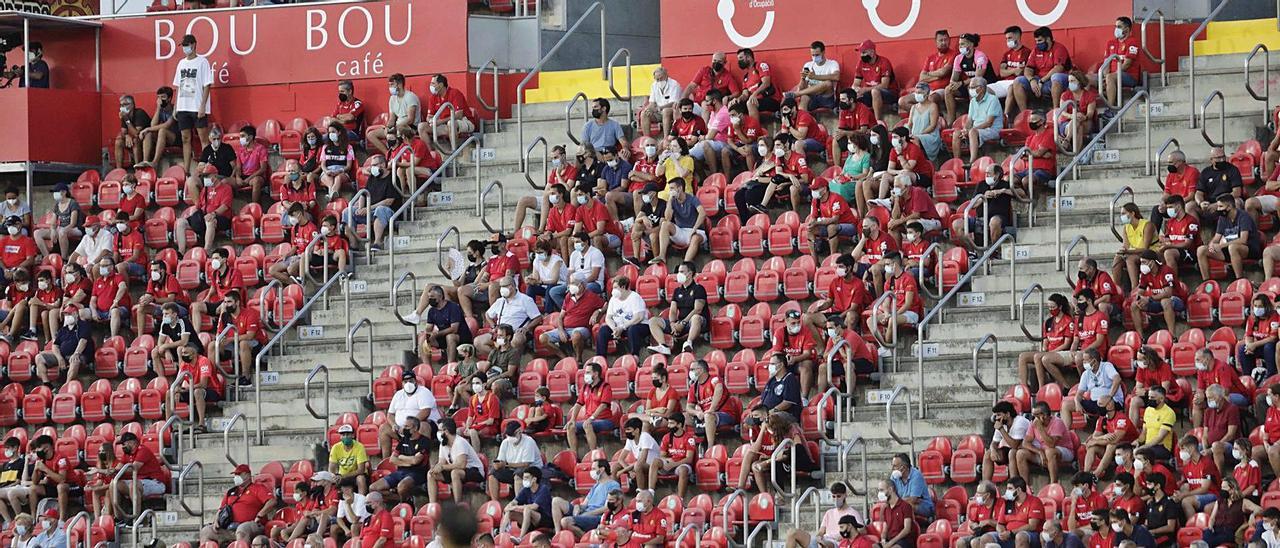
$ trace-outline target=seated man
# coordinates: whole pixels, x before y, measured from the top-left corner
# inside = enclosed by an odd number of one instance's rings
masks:
[[[798,107],[805,110],[834,109],[836,105],[834,98],[835,88],[840,80],[840,66],[838,62],[825,56],[825,44],[820,41],[814,41],[810,46],[809,52],[812,60],[805,63],[801,70],[801,79],[793,89],[784,95],[789,98],[793,97],[797,99]]]
[[[572,237],[574,250],[564,263],[567,268],[567,281],[551,288],[547,292],[547,297],[554,306],[553,310],[559,310],[563,308],[565,299],[569,289],[568,280],[577,280],[586,290],[598,294],[603,294],[607,275],[606,259],[601,248],[593,244],[593,239],[587,232],[579,232]]]
[[[244,306],[240,290],[231,290],[223,298],[222,312],[215,324],[214,334],[221,334],[227,331],[228,326],[235,325],[220,342],[216,337],[211,347],[212,360],[232,361],[237,354],[239,359],[241,378],[237,381],[242,385],[250,384],[247,374],[253,363],[257,350],[267,343],[266,331],[261,327],[259,311]]]
[[[151,117],[147,112],[136,105],[132,95],[122,95],[119,100],[119,109],[120,129],[115,138],[114,142],[115,160],[114,164],[117,169],[123,169],[126,165],[124,153],[128,152],[134,163],[140,163],[144,161],[144,157],[142,153],[143,131],[151,125]]]
[[[835,164],[839,164],[838,160],[843,157],[845,151],[851,152],[851,138],[856,134],[866,135],[877,122],[869,107],[856,100],[857,94],[854,90],[847,88],[840,91],[837,106],[837,121],[835,129],[831,133],[830,148],[828,152],[828,159]]]
[[[666,135],[670,133],[674,117],[674,108],[677,102],[682,99],[680,86],[668,73],[664,67],[660,66],[653,70],[653,80],[649,97],[642,108],[639,117],[639,122],[643,125],[641,133],[647,136],[651,134],[651,124],[655,122],[661,122],[661,135]],[[690,87],[695,87],[696,83],[690,83]]]
[[[648,476],[652,465],[660,460],[661,450],[657,442],[649,432],[644,429],[643,421],[638,418],[629,418],[623,426],[623,435],[626,441],[623,450],[616,453],[614,460],[610,463],[612,476],[621,478],[625,474],[634,478],[634,485],[638,488],[651,486],[655,479]]]
[[[404,198],[391,182],[391,175],[386,166],[385,156],[375,155],[368,160],[368,167],[363,168],[369,175],[366,186],[368,196],[361,196],[353,200],[343,212],[343,223],[347,228],[347,236],[352,242],[360,241],[355,231],[357,226],[368,223],[370,216],[373,218],[372,233],[368,233],[371,252],[381,252],[384,244],[384,237],[390,227],[389,223],[394,212]]]
[[[1010,107],[1015,101],[1019,110],[1025,110],[1032,98],[1040,99],[1049,98],[1054,109],[1060,106],[1060,95],[1067,86],[1068,73],[1073,67],[1069,52],[1063,44],[1054,40],[1052,30],[1046,26],[1036,28],[1033,34],[1036,47],[1028,54],[1024,67],[1024,74],[1017,78],[1017,85],[1013,85],[1007,101],[1006,112],[1013,113]]]
[[[524,433],[519,422],[512,421],[506,425],[503,438],[497,455],[492,464],[492,472],[487,479],[487,492],[490,500],[499,501],[499,483],[505,483],[514,487],[524,471],[533,468],[541,469],[544,465],[542,454],[533,438]]]
[[[1135,329],[1140,339],[1144,339],[1144,334],[1154,330],[1143,329],[1147,315],[1162,314],[1166,328],[1175,333],[1176,315],[1184,313],[1186,309],[1187,287],[1178,277],[1175,269],[1162,263],[1158,254],[1150,249],[1142,251],[1138,256],[1140,272],[1138,283],[1131,294],[1132,302],[1130,310]]]
[[[1095,432],[1085,441],[1086,451],[1083,467],[1086,471],[1092,471],[1095,477],[1102,477],[1112,464],[1118,447],[1123,444],[1130,444],[1138,439],[1138,428],[1129,418],[1127,413],[1121,412],[1122,403],[1109,398],[1101,402],[1105,412],[1105,420],[1098,420]]]
[[[1158,240],[1165,264],[1175,272],[1179,271],[1181,267],[1196,263],[1197,251],[1201,244],[1199,219],[1188,211],[1183,197],[1179,195],[1168,195],[1163,200],[1164,210],[1160,216],[1164,219]],[[1263,261],[1264,273],[1269,275],[1272,271],[1276,258],[1280,258],[1280,253],[1272,253],[1275,248],[1269,247],[1263,251]]]
[[[1086,471],[1077,473],[1071,479],[1072,489],[1067,498],[1063,499],[1064,529],[1083,536],[1088,534],[1090,522],[1095,511],[1100,510],[1106,510],[1110,504],[1106,496],[1097,489],[1098,477]]]
[[[430,503],[435,503],[439,499],[435,482],[447,482],[451,488],[449,492],[455,500],[464,495],[462,488],[465,483],[483,483],[485,476],[484,464],[466,437],[460,435],[456,422],[450,416],[440,420],[439,427],[440,446],[437,464],[428,471],[429,481],[427,490]],[[547,508],[547,516],[549,522],[550,512]],[[549,508],[550,502],[549,498],[546,504]]]
[[[831,485],[830,492],[835,505],[823,513],[820,522],[812,533],[801,528],[797,528],[788,535],[785,548],[838,548],[842,546],[868,546],[874,543],[856,544],[861,536],[858,531],[863,529],[858,513],[849,502],[849,493],[845,482],[836,482]],[[853,543],[846,542],[853,539]]]
[[[573,278],[568,281],[568,295],[562,303],[562,313],[555,315],[554,329],[542,333],[539,337],[540,344],[551,349],[558,357],[563,358],[567,356],[565,349],[566,345],[570,345],[576,360],[582,364],[585,351],[592,338],[591,330],[606,304],[596,292],[589,291],[581,279]]]
[[[677,496],[684,499],[689,481],[694,472],[693,467],[699,456],[698,440],[695,434],[686,424],[684,414],[678,411],[664,419],[667,430],[659,445],[660,453],[650,460],[651,464],[648,473],[648,489],[654,490],[661,476],[674,474],[677,478]]]
[[[1097,84],[1106,91],[1107,100],[1108,104],[1120,104],[1118,93],[1121,87],[1133,88],[1139,85],[1140,71],[1141,66],[1139,53],[1142,46],[1138,38],[1132,35],[1132,26],[1133,22],[1130,17],[1122,16],[1116,19],[1115,23],[1114,38],[1107,41],[1103,57],[1117,55],[1118,59],[1110,62],[1103,72],[1103,80]],[[1120,77],[1117,83],[1117,72]]]
[[[232,175],[228,179],[231,186],[237,191],[247,189],[251,191],[250,203],[259,203],[262,188],[270,176],[269,153],[265,145],[257,141],[257,129],[251,125],[246,125],[239,129],[239,141],[240,147],[236,149],[237,161],[234,166]]]
[[[126,472],[116,486],[116,491],[122,500],[121,505],[115,508],[116,512],[122,512],[125,507],[122,499],[137,500],[143,497],[153,497],[166,494],[169,475],[163,469],[163,465],[153,451],[145,445],[141,444],[137,435],[132,432],[125,432],[116,439],[122,453],[117,462],[119,467],[111,472],[111,478],[124,469],[136,469],[137,477],[136,483],[132,478],[132,473]],[[235,524],[243,523],[242,519],[245,514],[258,516],[260,519],[270,515],[272,507],[264,507],[261,512],[240,514],[233,508],[233,530]],[[242,468],[238,467],[234,473],[245,481],[237,484],[249,483],[251,478],[247,465]],[[274,499],[267,503],[274,506]],[[252,498],[244,502],[252,504]]]
[[[1240,408],[1229,402],[1224,388],[1220,385],[1212,385],[1205,391],[1206,407],[1202,420],[1204,431],[1200,440],[1211,455],[1218,470],[1225,470],[1229,465],[1228,456],[1241,461],[1233,455],[1232,444],[1244,434]]]
[[[840,238],[853,239],[858,237],[857,216],[843,196],[830,191],[828,182],[822,179],[816,179],[810,186],[812,209],[806,221],[808,225],[811,253],[815,260],[820,260],[820,255],[825,255],[838,251]],[[831,242],[835,242],[834,247]]]
[[[412,370],[404,370],[401,376],[402,386],[393,396],[386,412],[388,420],[383,423],[378,432],[379,455],[391,455],[392,442],[398,440],[407,426],[410,418],[416,419],[416,424],[421,425],[423,421],[438,422],[441,417],[434,394],[428,389],[420,387],[416,376]]]
[[[1203,454],[1200,449],[1201,443],[1195,436],[1187,435],[1179,441],[1179,458],[1182,464],[1179,470],[1182,478],[1182,482],[1173,498],[1181,504],[1184,516],[1192,516],[1203,509],[1207,509],[1208,505],[1218,501],[1223,477],[1213,459]]]
[[[416,416],[407,416],[403,427],[399,432],[394,452],[385,457],[396,467],[394,471],[370,485],[369,490],[387,494],[393,489],[400,500],[408,501],[413,490],[420,486],[427,486],[426,468],[424,464],[428,461],[429,451],[433,445],[432,440],[422,435],[421,423]]]
[[[614,415],[611,404],[612,400],[612,390],[605,380],[600,364],[592,362],[587,364],[576,402],[570,409],[568,415],[572,423],[566,427],[566,439],[569,449],[577,454],[577,437],[580,432],[586,439],[589,450],[595,450],[597,446],[597,437],[599,433],[611,432],[617,430],[617,419]]]
[[[139,131],[139,137],[142,143],[142,153],[140,157],[135,157],[135,160],[145,166],[159,165],[165,149],[172,144],[181,142],[181,138],[177,130],[177,124],[173,117],[174,112],[173,89],[167,86],[163,86],[156,91],[156,109],[148,125]]]
[[[443,134],[451,139],[451,150],[458,145],[457,136],[474,133],[477,128],[477,122],[473,117],[466,95],[462,90],[450,86],[447,77],[442,74],[434,74],[431,78],[422,116],[422,122],[416,126],[420,135],[432,135],[434,139]],[[454,109],[446,113],[443,108],[446,103]]]
[[[639,293],[632,290],[632,281],[624,275],[614,279],[612,294],[605,309],[604,324],[596,333],[596,355],[607,356],[610,342],[614,344],[620,349],[623,340],[627,341],[627,351],[632,355],[638,356],[645,341],[649,340],[648,308]]]
[[[633,201],[635,213],[629,232],[629,237],[632,243],[633,255],[625,259],[638,267],[642,266],[646,255],[646,243],[649,256],[656,252],[660,243],[660,232],[665,216],[667,202],[658,197],[659,184],[655,182],[649,182],[636,194],[638,198]]]
[[[1065,422],[1060,418],[1052,414],[1047,403],[1040,401],[1032,407],[1032,420],[1026,439],[1017,453],[1014,466],[1010,470],[1011,476],[1015,474],[1024,479],[1031,477],[1032,466],[1041,466],[1047,470],[1051,483],[1056,482],[1060,465],[1068,465],[1075,461],[1075,446],[1078,441]]]
[[[684,410],[685,416],[693,418],[696,424],[701,423],[704,428],[708,447],[714,445],[718,428],[722,426],[731,427],[738,422],[738,413],[733,412],[735,407],[740,414],[741,404],[734,396],[727,394],[720,378],[711,376],[707,361],[698,358],[689,368],[689,393]]]
[[[984,454],[982,469],[984,481],[991,481],[996,465],[1004,465],[1009,466],[1012,473],[1016,455],[1023,443],[1031,426],[1031,421],[1024,414],[1018,413],[1011,402],[1001,401],[995,404],[992,409],[992,419],[994,427],[994,434],[992,440]]]
[[[80,311],[80,316],[83,321],[110,325],[111,336],[119,336],[120,330],[128,326],[132,298],[128,288],[127,279],[115,269],[115,261],[110,257],[104,256],[98,260],[98,275],[93,284],[89,306]]]
[[[1060,413],[1061,422],[1072,425],[1074,412],[1081,412],[1091,416],[1097,416],[1107,414],[1103,403],[1109,400],[1118,406],[1122,406],[1124,401],[1124,389],[1118,370],[1111,362],[1103,360],[1098,349],[1088,349],[1082,352],[1082,371],[1075,398],[1064,399]]]
[[[913,508],[915,515],[924,520],[932,520],[935,513],[935,507],[931,491],[927,486],[921,471],[917,468],[912,466],[910,456],[904,452],[894,455],[891,466],[890,480],[899,496]]]
[[[967,86],[970,99],[968,119],[963,129],[953,132],[951,145],[953,157],[962,158],[961,150],[967,146],[969,150],[967,165],[975,162],[982,154],[982,145],[991,142],[998,142],[1003,124],[1003,110],[998,99],[988,91],[986,79],[980,75],[969,79]]]
[[[798,396],[809,397],[815,383],[816,363],[819,359],[816,341],[812,331],[803,327],[801,311],[792,309],[786,312],[783,324],[773,330],[770,338],[774,342],[770,350],[779,357],[777,368],[784,372],[795,371],[798,376]],[[800,402],[795,402],[792,409],[786,409],[798,422],[800,418]],[[769,377],[775,377],[774,373],[771,369]],[[787,383],[796,382],[796,379],[790,379]],[[775,397],[782,394],[774,394]],[[770,397],[767,393],[766,399]]]
[[[189,341],[186,346],[179,348],[179,360],[181,364],[178,375],[181,377],[185,371],[187,376],[170,395],[176,395],[176,399],[168,402],[168,408],[172,414],[178,403],[185,403],[194,407],[196,424],[192,427],[196,433],[203,433],[205,429],[206,408],[208,404],[220,402],[225,395],[225,381],[221,370],[213,364],[209,358],[201,354],[198,341]]]
[[[933,164],[920,144],[910,136],[910,130],[906,126],[895,128],[892,132],[891,143],[892,149],[889,154],[887,169],[880,176],[878,182],[874,175],[864,184],[859,186],[859,210],[865,212],[869,211],[868,204],[874,200],[883,200],[878,204],[887,207],[891,207],[888,198],[895,181],[902,179],[904,184],[927,188],[932,186],[932,181],[935,171]]]
[[[1248,407],[1249,401],[1245,395],[1247,391],[1235,369],[1225,361],[1218,360],[1208,348],[1202,348],[1197,351],[1195,356],[1196,378],[1191,408],[1191,417],[1193,425],[1197,427],[1202,425],[1202,416],[1207,406],[1206,391],[1213,385],[1219,385],[1225,390],[1229,401],[1237,407]]]
[[[899,239],[906,225],[914,222],[920,224],[926,233],[941,230],[942,222],[938,214],[936,204],[927,189],[921,186],[911,184],[906,178],[899,177],[894,180],[891,195],[891,220],[886,227],[893,238]]]
[[[825,151],[830,138],[824,126],[816,120],[813,115],[802,107],[798,106],[795,98],[788,98],[783,100],[779,114],[782,132],[790,135],[795,139],[797,152],[804,154],[820,154]]]
[[[189,313],[190,297],[187,292],[180,287],[177,276],[169,272],[167,264],[161,260],[155,259],[149,263],[149,275],[144,293],[140,295],[133,311],[136,334],[142,336],[146,317],[162,318],[165,305],[173,305],[180,316],[186,317]],[[52,286],[46,282],[48,288]],[[43,310],[49,310],[46,306]]]
[[[581,142],[590,146],[597,150],[608,148],[618,151],[618,156],[624,159],[630,159],[630,144],[627,140],[620,124],[610,118],[611,104],[606,98],[598,97],[592,101],[590,115],[591,119],[585,122],[580,134]]]
[[[705,227],[707,216],[700,199],[686,190],[686,181],[678,177],[668,181],[669,195],[662,225],[659,229],[659,244],[654,258],[650,260],[650,265],[663,263],[672,244],[685,248],[684,261],[692,261],[701,251],[701,245],[706,239]]]
[[[554,529],[557,534],[562,530],[569,530],[578,538],[602,524],[602,515],[611,510],[616,513],[621,510],[621,501],[612,494],[621,491],[621,485],[611,476],[609,462],[603,459],[593,461],[590,475],[594,483],[581,503],[573,504],[568,500],[558,497],[553,499],[552,509]]]
[[[982,548],[994,544],[998,545],[1002,548],[1012,548],[1016,546],[1037,546],[1040,540],[1030,541],[1034,537],[1038,537],[1046,518],[1044,504],[1040,498],[1030,493],[1023,478],[1011,475],[1007,482],[1001,498],[996,503],[992,513],[996,522],[995,530],[971,539],[970,548]]]
[[[902,254],[898,251],[889,251],[881,262],[885,279],[882,292],[892,291],[894,296],[881,302],[879,309],[874,311],[868,320],[868,326],[872,332],[879,334],[879,340],[897,342],[896,331],[904,327],[917,325],[923,312],[923,306],[918,283],[902,265]],[[891,356],[891,350],[881,347],[880,352],[882,356]]]
[[[336,475],[338,485],[345,487],[354,486],[359,494],[367,491],[367,484],[371,466],[366,450],[363,444],[356,441],[354,428],[348,423],[338,427],[339,443],[334,444],[330,450],[329,458],[328,471]]]
[[[885,112],[884,105],[894,103],[897,99],[897,83],[891,62],[877,53],[875,43],[869,39],[863,41],[858,48],[860,59],[853,69],[854,77],[852,88],[858,93],[858,101],[869,106],[877,117]]]
[[[226,542],[232,539],[247,545],[250,540],[264,532],[263,524],[272,515],[278,503],[274,495],[260,483],[252,481],[252,472],[247,464],[240,464],[233,469],[232,477],[234,485],[224,494],[220,508],[230,508],[231,522],[225,529],[216,524],[205,525],[200,531],[201,542],[209,541]]]
[[[928,89],[926,99],[942,106],[943,97],[950,81],[957,52],[950,47],[950,37],[948,29],[941,29],[934,32],[934,41],[935,51],[930,52],[921,68],[916,82],[926,84]],[[899,98],[897,102],[899,112],[907,112],[918,101],[914,93],[908,93]]]
[[[539,529],[549,529],[553,527],[551,490],[549,481],[543,481],[542,469],[530,466],[523,471],[521,483],[522,487],[513,501],[504,508],[501,524],[501,530],[508,530],[513,523],[517,523],[514,538],[521,538],[527,533]]]
[[[809,328],[820,332],[825,329],[827,322],[833,321],[842,328],[856,326],[861,320],[863,309],[872,303],[871,296],[864,281],[857,274],[857,263],[851,254],[841,254],[836,257],[835,264],[836,275],[827,289],[827,298],[819,300],[810,307],[807,318]]]
[[[46,387],[54,388],[51,380],[56,372],[63,371],[62,379],[76,379],[82,367],[90,367],[95,354],[95,343],[93,337],[93,328],[91,323],[80,319],[76,306],[66,306],[62,312],[62,321],[48,350],[42,352],[36,356],[36,376]]]
[[[676,281],[678,285],[670,297],[670,306],[666,317],[655,316],[649,319],[649,332],[655,344],[647,348],[651,351],[666,355],[671,355],[671,348],[680,337],[686,339],[681,348],[685,352],[692,352],[695,343],[710,324],[710,310],[707,304],[707,295],[706,288],[695,281],[696,268],[693,262],[683,262],[678,267],[676,273]],[[670,346],[663,336],[671,335]]]
[[[507,325],[513,330],[509,345],[518,351],[523,350],[535,328],[543,322],[544,318],[532,297],[518,291],[514,279],[508,276],[500,278],[497,282],[499,297],[494,300],[484,315],[485,325],[492,329],[500,325]],[[475,337],[475,346],[483,352],[487,352],[494,348],[496,338],[493,332]]]

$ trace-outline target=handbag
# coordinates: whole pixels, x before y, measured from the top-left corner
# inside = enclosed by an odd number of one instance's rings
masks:
[[[245,492],[242,490],[236,494],[234,499],[228,501],[223,507],[219,509],[216,520],[216,527],[225,530],[230,529],[234,522],[233,520],[232,507]],[[234,487],[227,492],[230,497],[230,491],[238,489]]]

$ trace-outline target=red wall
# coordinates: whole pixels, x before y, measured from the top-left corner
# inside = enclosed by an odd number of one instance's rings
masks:
[[[0,112],[5,112],[5,137],[0,140],[0,161],[36,161],[98,164],[99,144],[91,137],[100,133],[100,122],[103,118],[97,112],[98,94],[94,92],[55,89],[43,90],[8,88],[0,91]]]

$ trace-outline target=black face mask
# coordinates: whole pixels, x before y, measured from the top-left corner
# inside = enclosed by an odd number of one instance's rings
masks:
[[[1039,130],[1044,127],[1044,121],[1034,121],[1029,123],[1029,128],[1033,130]]]
[[[1176,166],[1172,165],[1167,165],[1166,168],[1168,172],[1172,174],[1177,173],[1178,169]]]
[[[626,434],[626,438],[629,440],[635,440],[637,436],[635,433],[629,432],[627,433]]]
[[[1088,279],[1088,276],[1086,272],[1082,270],[1078,270],[1077,275],[1078,279],[1083,281],[1084,280]]]
[[[695,116],[695,114],[691,111],[681,111],[681,115],[683,119],[688,120],[692,120]]]
[[[757,426],[761,424],[761,419],[754,417],[748,417],[746,421],[749,426]]]
[[[1088,304],[1087,302],[1081,302],[1077,303],[1077,308],[1078,312],[1083,313],[1087,310]]]
[[[871,229],[865,228],[862,230],[862,234],[867,238],[871,238],[873,237]]]
[[[582,155],[577,155],[576,158],[577,163],[581,164],[585,163],[586,156]]]
[[[1090,525],[1091,529],[1095,531],[1100,531],[1102,526],[1101,525],[1101,524],[1091,522]]]
[[[609,511],[614,512],[618,511],[618,510],[620,506],[618,503],[609,503],[607,504]]]
[[[1219,170],[1225,170],[1229,164],[1228,162],[1224,160],[1225,161],[1220,161],[1214,162],[1214,167]]]
[[[721,61],[716,61],[711,64],[711,68],[713,72],[722,72],[725,63]]]
[[[194,360],[194,355],[189,354],[185,354],[180,356],[182,361],[186,362],[190,362]]]
[[[745,60],[738,60],[738,65],[740,69],[746,69],[752,65],[747,61]]]
[[[494,255],[498,254],[500,250],[500,247],[496,245],[492,245],[491,247],[490,245],[490,253]]]
[[[432,307],[436,307],[438,304],[438,299],[434,298],[430,298],[428,301],[429,306]]]
[[[348,95],[344,93],[339,93],[338,96],[340,102],[347,102],[349,99],[349,95]]]
[[[233,314],[237,311],[237,307],[234,305],[230,305],[232,306],[226,306],[224,310],[228,313]]]
[[[662,387],[664,383],[665,382],[659,379],[655,378],[651,380],[654,387]]]
[[[393,147],[397,145],[399,140],[391,138],[388,138],[387,141],[389,147]]]
[[[602,114],[601,110],[597,108],[592,108],[591,113],[592,118],[600,118]]]
[[[861,59],[866,62],[871,62],[873,58],[873,55],[869,53],[865,53],[861,55]]]
[[[840,536],[845,539],[851,539],[853,535],[853,531],[845,529],[841,529],[843,530],[840,530]]]

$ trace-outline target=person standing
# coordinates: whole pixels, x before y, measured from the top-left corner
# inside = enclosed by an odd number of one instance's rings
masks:
[[[193,35],[188,34],[183,37],[181,45],[184,56],[178,63],[172,83],[177,93],[174,118],[177,122],[183,145],[183,165],[187,168],[188,172],[192,171],[192,160],[194,148],[191,139],[191,130],[196,130],[201,143],[209,143],[208,117],[210,104],[210,96],[213,79],[213,72],[208,59],[195,53],[197,41]]]

